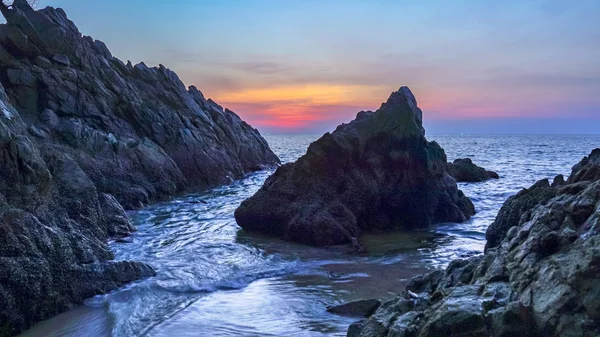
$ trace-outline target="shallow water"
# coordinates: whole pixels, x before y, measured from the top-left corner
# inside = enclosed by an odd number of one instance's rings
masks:
[[[144,261],[157,268],[157,276],[130,285],[115,292],[88,300],[85,306],[44,322],[27,332],[24,336],[342,336],[353,319],[330,314],[325,311],[327,306],[361,298],[386,298],[402,290],[403,285],[414,275],[445,266],[453,259],[481,253],[485,242],[485,231],[506,198],[542,178],[551,178],[558,174],[568,174],[572,165],[600,144],[600,136],[450,136],[434,135],[427,138],[440,142],[450,159],[472,157],[475,163],[499,173],[502,179],[474,184],[461,184],[461,188],[472,198],[478,212],[470,221],[462,224],[441,224],[424,232],[398,233],[381,236],[369,235],[361,239],[368,252],[363,254],[350,253],[347,247],[324,249],[303,246],[242,232],[235,223],[233,212],[240,202],[255,193],[272,170],[257,172],[229,185],[152,206],[140,211],[130,213],[131,220],[139,228],[128,243],[111,243],[117,259]],[[293,161],[305,152],[306,146],[318,136],[267,136],[270,145],[284,162]]]

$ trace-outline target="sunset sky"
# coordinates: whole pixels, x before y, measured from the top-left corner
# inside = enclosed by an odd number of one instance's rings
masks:
[[[321,133],[352,119],[361,109],[376,109],[387,96],[402,85],[408,85],[416,95],[430,133],[600,133],[600,0],[556,1],[401,1],[231,0],[126,1],[108,0],[41,0],[41,7],[48,5],[64,8],[83,33],[105,42],[116,57],[136,63],[142,61],[149,65],[163,64],[176,71],[187,85],[194,84],[207,96],[238,113],[245,120],[265,133]]]

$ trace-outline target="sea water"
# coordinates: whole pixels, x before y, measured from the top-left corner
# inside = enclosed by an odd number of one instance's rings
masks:
[[[147,262],[157,270],[157,276],[134,283],[108,294],[89,299],[84,306],[37,325],[22,336],[345,336],[348,325],[356,319],[329,314],[325,307],[363,298],[388,298],[401,291],[411,277],[436,269],[444,268],[451,260],[481,254],[485,243],[485,231],[493,221],[500,207],[509,196],[543,178],[552,178],[558,174],[568,175],[572,166],[593,149],[600,146],[600,136],[465,136],[430,135],[427,139],[438,141],[446,151],[449,160],[468,157],[481,166],[499,173],[501,178],[480,183],[460,183],[460,187],[474,202],[478,214],[463,224],[446,223],[418,232],[366,236],[360,239],[367,249],[363,254],[351,253],[347,247],[319,248],[303,246],[242,231],[236,224],[232,213],[242,201],[255,193],[274,170],[255,172],[231,184],[157,204],[129,214],[138,231],[128,239],[128,243],[110,243],[117,259]],[[296,160],[318,136],[272,136],[265,137],[283,163]]]

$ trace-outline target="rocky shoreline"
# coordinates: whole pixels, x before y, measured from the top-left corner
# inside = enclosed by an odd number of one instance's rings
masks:
[[[150,265],[133,261],[115,261],[106,240],[125,237],[135,231],[124,209],[135,209],[192,189],[202,189],[230,182],[248,172],[280,163],[258,131],[193,87],[186,88],[176,74],[162,65],[153,68],[124,62],[113,56],[103,42],[82,35],[63,10],[50,7],[35,11],[23,0],[15,0],[11,8],[0,4],[0,9],[8,22],[0,25],[0,337],[15,335],[30,326],[81,304],[83,300],[157,273]],[[596,336],[600,335],[600,148],[573,167],[571,176],[540,181],[508,199],[487,231],[485,254],[454,261],[444,270],[415,277],[401,294],[388,301],[364,300],[328,308],[331,313],[366,317],[349,327],[348,336],[414,337],[419,336]],[[437,222],[464,222],[475,213],[473,202],[458,189],[457,181],[477,182],[498,178],[497,174],[480,167],[467,158],[448,163],[443,148],[425,138],[422,113],[409,89],[402,86],[376,111],[361,111],[351,123],[341,125],[312,144],[298,162],[280,166],[254,197],[243,202],[234,215],[242,228],[309,245],[322,246],[350,243],[360,248],[359,237],[365,233],[422,228]]]
[[[485,254],[468,259],[453,261],[445,271],[437,271],[413,278],[405,290],[396,297],[383,303],[371,317],[354,323],[348,330],[348,336],[403,336],[597,336],[600,332],[600,185],[600,149],[596,149],[574,167],[567,181],[559,175],[552,184],[547,180],[542,180],[507,200],[487,233],[487,244]]]
[[[80,304],[86,298],[112,290],[128,282],[154,275],[153,267],[137,262],[116,262],[105,241],[112,236],[123,237],[134,230],[123,209],[141,208],[151,202],[179,194],[190,188],[201,189],[229,182],[251,171],[278,164],[278,160],[259,133],[231,111],[204,97],[194,86],[186,88],[176,74],[163,66],[150,68],[143,64],[124,63],[112,55],[104,43],[81,34],[62,9],[46,8],[35,12],[24,0],[16,0],[10,9],[2,4],[1,10],[8,23],[0,25],[0,323],[0,336],[11,336],[36,323]]]
[[[425,136],[422,113],[412,92],[406,87],[402,87],[388,98],[377,111],[363,111],[358,113],[356,119],[347,124],[341,124],[333,133],[328,133],[310,145],[305,155],[294,162],[279,167],[256,194],[242,203],[235,213],[236,222],[247,231],[261,233],[309,245],[324,246],[351,243],[360,249],[359,237],[364,233],[425,228],[433,223],[446,222],[465,222],[476,212],[472,203],[457,186],[456,181],[447,171],[447,159],[444,150],[435,142],[428,142]]]

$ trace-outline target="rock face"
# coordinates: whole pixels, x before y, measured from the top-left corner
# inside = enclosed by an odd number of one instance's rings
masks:
[[[202,188],[229,181],[245,172],[279,162],[259,133],[230,111],[205,98],[195,87],[186,89],[175,73],[163,67],[149,68],[143,64],[125,64],[111,55],[103,43],[82,35],[61,9],[47,8],[36,12],[24,0],[14,2],[13,8],[0,7],[7,20],[0,28],[0,336],[13,335],[39,321],[50,317],[81,303],[85,298],[112,290],[125,283],[155,274],[151,267],[140,262],[116,261],[106,242],[110,236],[122,237],[134,231],[122,207],[131,208],[180,192],[187,186]]]
[[[4,90],[0,84],[0,304],[0,336],[10,336],[39,321],[66,310],[88,297],[111,290],[127,282],[155,274],[150,266],[134,262],[111,262],[114,257],[106,244],[107,238],[112,235],[127,235],[134,229],[129,222],[120,204],[110,195],[100,193],[92,181],[71,156],[51,144],[37,143],[29,133],[19,113],[10,104]]]
[[[231,111],[204,97],[193,85],[187,89],[174,72],[162,66],[151,68],[142,63],[135,65],[124,63],[112,55],[104,43],[81,34],[62,9],[48,8],[36,11],[20,3],[5,14],[8,23],[0,27],[0,79],[11,102],[19,112],[31,136],[36,140],[59,148],[73,159],[90,178],[101,192],[112,194],[125,208],[136,208],[151,201],[171,196],[187,187],[204,188],[228,182],[250,171],[277,164],[278,160],[259,133]]]
[[[448,174],[455,178],[457,182],[480,182],[485,181],[491,179],[499,179],[499,175],[495,172],[487,170],[474,164],[470,158],[465,158],[463,159],[457,159],[451,163],[447,163],[446,168]]]
[[[403,293],[382,305],[371,318],[355,323],[348,331],[349,336],[588,336],[599,336],[600,329],[600,148],[574,167],[567,183],[559,177],[551,187],[548,181],[539,182],[507,201],[495,222],[498,228],[493,230],[494,242],[489,242],[485,255],[452,262],[445,272],[439,271],[414,278]]]
[[[406,86],[393,94],[377,111],[361,111],[351,123],[341,125],[332,133],[328,133],[309,146],[307,153],[296,162],[279,167],[254,196],[244,201],[234,214],[240,227],[252,232],[260,232],[305,244],[323,246],[355,242],[362,233],[426,227],[432,223],[445,221],[460,222],[467,220],[474,212],[473,203],[457,188],[456,181],[445,171],[446,155],[438,143],[426,141],[422,124],[422,114],[413,95]]]

